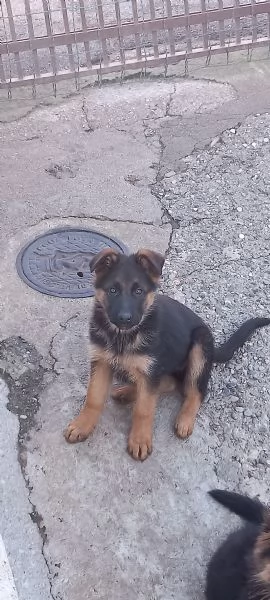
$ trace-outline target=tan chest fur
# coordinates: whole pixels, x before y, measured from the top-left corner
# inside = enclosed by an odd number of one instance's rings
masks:
[[[91,351],[91,360],[101,360],[106,362],[110,364],[113,369],[118,370],[122,370],[129,374],[131,379],[135,380],[141,375],[146,375],[149,373],[150,369],[153,364],[153,358],[146,355],[138,355],[131,353],[126,352],[125,354],[117,355],[113,354],[110,350],[105,349],[105,350],[97,346],[92,346]]]

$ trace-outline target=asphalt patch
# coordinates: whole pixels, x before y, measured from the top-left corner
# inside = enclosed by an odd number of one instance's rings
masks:
[[[36,425],[35,416],[39,409],[39,395],[43,388],[46,369],[41,365],[42,357],[33,346],[20,337],[11,337],[0,342],[0,375],[6,382],[9,388],[9,398],[7,408],[12,413],[17,415],[19,420],[19,444],[27,437],[29,430]]]

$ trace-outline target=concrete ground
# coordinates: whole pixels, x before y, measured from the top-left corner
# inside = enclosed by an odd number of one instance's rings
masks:
[[[18,598],[14,580],[11,569],[9,563],[5,548],[1,535],[0,536],[0,600],[18,600]]]
[[[233,525],[233,519],[212,503],[205,492],[213,487],[225,487],[269,499],[269,331],[259,331],[228,366],[215,369],[206,403],[201,410],[192,437],[183,443],[173,435],[173,422],[177,409],[177,399],[163,399],[156,415],[153,455],[143,464],[135,462],[125,453],[131,408],[109,402],[94,435],[84,444],[68,446],[61,432],[83,402],[89,369],[87,333],[91,299],[69,300],[44,296],[27,287],[17,276],[14,262],[21,247],[35,236],[57,226],[81,224],[118,237],[133,250],[143,245],[167,253],[162,288],[196,310],[213,328],[218,342],[244,319],[252,315],[269,315],[269,254],[270,128],[270,65],[268,61],[240,62],[228,66],[194,67],[193,78],[183,79],[175,75],[167,79],[134,80],[92,89],[53,106],[25,108],[19,99],[11,105],[1,104],[1,259],[0,268],[1,340],[0,344],[1,398],[0,470],[1,492],[0,528],[14,576],[20,600],[108,600],[202,600],[206,562],[222,537]]]

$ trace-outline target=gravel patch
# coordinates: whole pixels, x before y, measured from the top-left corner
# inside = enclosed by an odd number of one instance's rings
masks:
[[[227,131],[212,142],[206,151],[192,154],[184,159],[185,170],[178,173],[168,173],[164,179],[161,201],[178,228],[174,230],[164,272],[163,290],[186,304],[202,316],[213,329],[217,342],[223,341],[242,321],[251,316],[269,315],[270,280],[269,245],[270,232],[269,213],[270,173],[270,114],[251,116],[238,128]],[[219,442],[215,449],[215,468],[217,476],[227,484],[228,489],[237,488],[269,501],[269,474],[270,460],[268,446],[270,407],[269,328],[255,333],[253,337],[228,365],[215,368],[208,397],[200,419],[209,421],[210,434],[214,433]]]

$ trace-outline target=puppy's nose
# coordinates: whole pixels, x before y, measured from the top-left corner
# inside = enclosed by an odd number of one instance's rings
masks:
[[[131,313],[127,311],[124,311],[119,314],[119,321],[121,325],[128,325],[131,321],[132,317]]]

